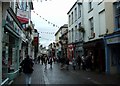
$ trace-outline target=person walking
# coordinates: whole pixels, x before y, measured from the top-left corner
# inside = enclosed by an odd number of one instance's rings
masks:
[[[23,70],[24,75],[25,73],[25,77],[26,85],[29,86],[30,86],[31,82],[31,76],[34,70],[33,71],[33,66],[34,64],[32,60],[29,56],[28,54],[25,59],[20,63],[22,64],[20,64]]]
[[[86,70],[86,60],[84,59],[86,59],[84,55],[82,55],[81,60],[82,66],[82,70]]]
[[[73,70],[75,70],[76,66],[76,60],[73,56],[72,62]]]
[[[66,57],[66,69],[69,70],[69,58]]]
[[[40,54],[37,59],[38,63],[39,65],[40,63]]]
[[[81,68],[81,64],[82,60],[80,56],[78,54],[77,61],[77,62],[79,69]]]
[[[44,57],[44,60],[45,69],[46,71],[47,67],[48,58],[46,54]]]
[[[50,57],[49,60],[50,67],[52,70],[52,57]]]

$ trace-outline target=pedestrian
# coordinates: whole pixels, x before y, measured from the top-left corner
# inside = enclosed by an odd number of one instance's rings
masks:
[[[85,56],[83,54],[81,58],[82,68],[84,70],[86,70],[86,65]]]
[[[53,55],[53,61],[55,64],[56,59],[55,55],[54,57]]]
[[[42,66],[44,62],[44,55],[42,53],[41,60]]]
[[[78,54],[77,61],[77,63],[80,70],[81,67],[81,61],[82,61],[80,56]]]
[[[23,70],[24,75],[25,73],[25,77],[26,85],[29,86],[30,86],[31,82],[31,76],[34,70],[33,71],[33,66],[34,64],[32,60],[29,56],[28,54],[25,59],[20,63],[22,64],[20,64]]]
[[[65,63],[65,57],[62,57],[61,60],[61,69],[64,69]]]
[[[73,56],[72,62],[73,70],[75,70],[76,66],[76,60]]]
[[[45,69],[47,69],[47,65],[48,59],[46,55],[44,57],[44,61]]]
[[[86,63],[87,69],[85,70],[89,71],[92,70],[92,52],[89,52],[86,58]]]
[[[66,69],[69,70],[69,60],[66,56]]]
[[[40,63],[40,54],[37,59],[38,63],[39,65]]]
[[[34,61],[34,63],[37,64],[37,58],[35,56]]]
[[[50,57],[49,60],[50,67],[52,70],[52,57]]]

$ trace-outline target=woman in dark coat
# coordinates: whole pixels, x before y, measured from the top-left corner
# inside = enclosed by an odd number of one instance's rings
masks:
[[[22,66],[23,72],[25,75],[26,84],[29,85],[31,84],[31,75],[33,72],[33,66],[34,64],[31,58],[30,59],[28,54],[27,57],[24,59],[20,65]]]

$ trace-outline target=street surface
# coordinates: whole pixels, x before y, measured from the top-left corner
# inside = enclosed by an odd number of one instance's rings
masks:
[[[69,69],[69,70],[64,69],[62,70],[60,69],[60,65],[59,63],[55,63],[55,65],[53,62],[53,68],[51,69],[48,63],[47,69],[44,68],[44,65],[40,64],[35,64],[34,67],[34,71],[32,75],[32,85],[54,85],[52,84],[56,85],[54,84],[61,85],[77,85],[79,84],[84,85],[82,84],[87,85],[99,85],[99,84],[103,86],[106,84],[111,84],[115,85],[119,83],[119,81],[120,77],[119,77],[116,75],[108,76],[104,74],[100,74],[95,72],[87,71],[79,70],[77,67],[76,70],[73,70],[71,65]],[[22,72],[14,81],[13,86],[20,84],[21,84],[21,85],[25,83],[24,75]]]

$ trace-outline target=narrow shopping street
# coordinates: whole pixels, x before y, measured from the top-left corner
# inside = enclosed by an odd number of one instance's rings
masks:
[[[23,85],[27,86],[36,85],[44,85],[42,86],[51,85],[110,85],[119,85],[120,77],[120,17],[120,0],[61,0],[0,0],[0,86],[9,86]],[[68,64],[69,66],[69,70],[67,70]],[[31,78],[31,72],[32,74],[32,81]],[[39,62],[42,61],[42,63]]]
[[[87,71],[79,70],[80,69],[73,70],[71,65],[69,69],[69,70],[64,69],[62,70],[60,69],[60,65],[59,63],[55,63],[54,65],[53,63],[53,66],[52,70],[49,66],[49,64],[47,65],[47,69],[44,69],[44,65],[40,64],[35,64],[34,67],[34,71],[32,77],[32,85],[50,85],[54,84],[59,85],[76,85],[80,84],[91,85],[96,85],[94,84],[99,85],[99,84],[103,85],[108,84],[118,85],[119,83],[119,79],[120,77],[116,76],[118,75],[113,75],[109,76],[111,75],[108,76],[104,74],[100,74],[96,72]],[[13,82],[12,86],[20,85],[24,85],[25,83],[24,75],[22,72]]]

